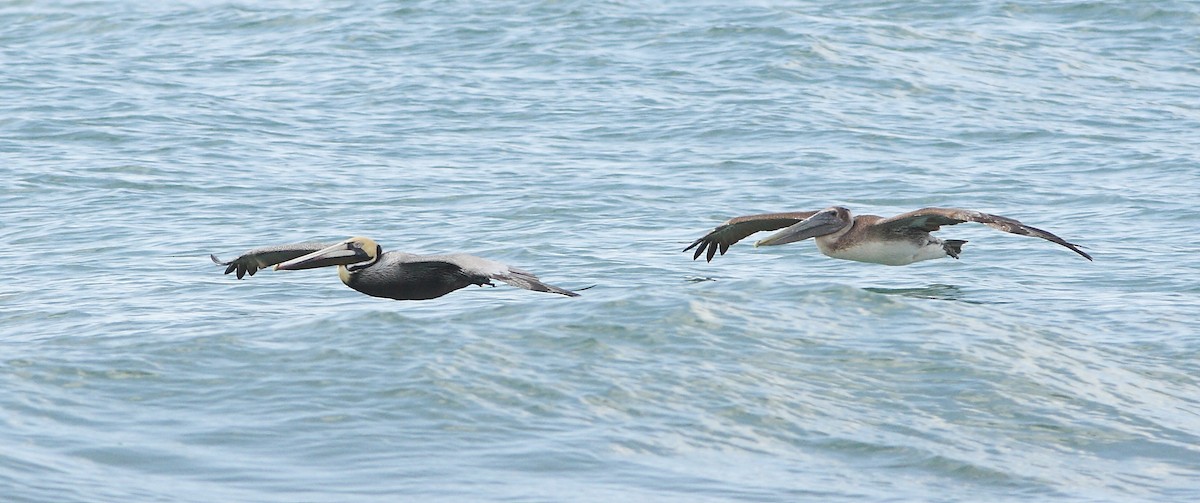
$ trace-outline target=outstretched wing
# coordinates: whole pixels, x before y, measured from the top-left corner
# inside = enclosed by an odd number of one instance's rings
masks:
[[[509,267],[507,272],[489,276],[492,278],[523,289],[541,292],[554,293],[571,297],[578,297],[580,294],[542,282],[539,278],[531,273],[514,267]]]
[[[236,271],[237,279],[241,279],[248,274],[252,277],[258,270],[321,250],[334,245],[335,243],[304,242],[293,244],[270,246],[257,248],[247,251],[235,259],[226,262],[222,261],[214,255],[210,254],[211,259],[215,264],[227,266],[224,275]]]
[[[487,279],[494,279],[521,288],[534,291],[552,293],[573,297],[578,297],[578,293],[542,282],[536,275],[527,271],[498,262],[467,254],[451,254],[447,255],[415,256],[409,259],[410,263],[415,262],[438,261],[451,264],[460,268],[462,273],[484,279],[485,283]]]
[[[808,218],[817,213],[817,211],[807,211],[803,212],[771,213],[736,217],[728,220],[691,244],[682,251],[686,251],[696,248],[693,261],[706,253],[706,260],[710,262],[718,251],[723,255],[731,245],[757,232],[775,230],[791,226]]]
[[[1056,243],[1069,249],[1089,260],[1093,260],[1091,256],[1079,249],[1077,245],[1066,241],[1050,232],[1023,224],[1017,220],[1002,216],[989,214],[971,210],[948,208],[924,208],[878,221],[875,226],[884,232],[903,232],[909,229],[916,229],[929,232],[937,231],[942,225],[953,225],[965,222],[977,222],[1002,231],[1015,234],[1041,238]]]

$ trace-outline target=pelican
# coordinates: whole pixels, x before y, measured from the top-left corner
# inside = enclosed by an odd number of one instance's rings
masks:
[[[921,261],[948,257],[959,258],[965,240],[943,240],[929,234],[944,225],[954,225],[965,222],[977,222],[1005,232],[1041,238],[1063,246],[1091,261],[1092,257],[1072,244],[1049,232],[1023,224],[1015,219],[969,210],[950,208],[924,208],[888,218],[872,215],[852,215],[846,207],[835,206],[818,211],[759,214],[732,218],[688,246],[683,252],[696,248],[693,261],[704,254],[710,263],[717,251],[723,255],[731,245],[756,232],[783,229],[755,243],[755,247],[781,245],[814,237],[820,253],[833,258],[897,266],[906,265]]]
[[[436,298],[470,285],[495,286],[490,280],[497,280],[524,289],[576,297],[577,293],[541,282],[534,274],[497,262],[466,254],[421,255],[392,251],[386,252],[372,239],[364,237],[353,237],[336,244],[310,242],[255,248],[230,261],[222,261],[214,255],[209,255],[213,262],[227,267],[224,274],[235,272],[239,280],[248,274],[252,276],[259,270],[273,265],[275,270],[299,270],[337,265],[341,281],[351,288],[367,295],[398,300],[423,300]]]

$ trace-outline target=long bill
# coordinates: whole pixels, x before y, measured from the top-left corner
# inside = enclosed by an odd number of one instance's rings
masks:
[[[299,270],[316,268],[339,265],[348,265],[366,261],[372,259],[364,250],[347,241],[291,260],[280,263],[274,266],[274,270]]]
[[[839,230],[847,224],[844,220],[840,219],[835,211],[823,211],[797,223],[755,243],[754,246],[772,246],[785,244],[833,233]]]

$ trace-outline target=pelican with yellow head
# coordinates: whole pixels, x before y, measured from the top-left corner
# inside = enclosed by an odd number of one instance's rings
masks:
[[[577,293],[544,283],[527,271],[490,260],[466,254],[420,255],[394,251],[385,252],[374,240],[364,237],[353,237],[334,244],[310,242],[255,248],[230,261],[222,261],[214,255],[209,256],[217,264],[227,266],[225,274],[235,273],[239,280],[248,274],[252,276],[260,269],[273,266],[275,270],[297,270],[337,266],[340,279],[349,287],[367,295],[398,300],[423,300],[436,298],[470,285],[495,286],[490,280],[496,280],[524,289],[576,297]]]

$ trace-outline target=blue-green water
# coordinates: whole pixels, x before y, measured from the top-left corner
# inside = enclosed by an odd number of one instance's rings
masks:
[[[1193,2],[190,2],[58,2],[0,1],[0,445],[0,499],[17,502],[238,501],[1193,501],[1200,498],[1200,210],[1200,4]],[[1052,244],[971,225],[944,228],[939,235],[970,240],[962,257],[898,268],[827,259],[811,243],[756,249],[743,242],[709,265],[679,250],[727,217],[758,212],[817,209],[833,204],[885,216],[929,205],[964,207],[1015,217],[1089,247],[1094,264]],[[342,285],[333,271],[267,272],[239,282],[208,261],[261,245],[370,235],[386,248],[420,253],[467,252],[521,266],[569,289],[596,284],[577,300],[502,287],[471,288],[425,303],[366,298]]]

